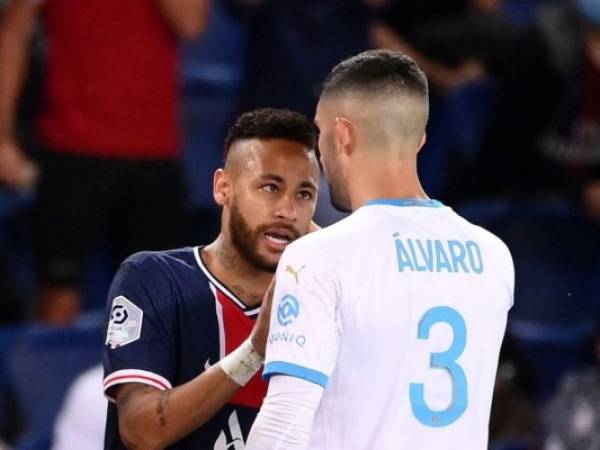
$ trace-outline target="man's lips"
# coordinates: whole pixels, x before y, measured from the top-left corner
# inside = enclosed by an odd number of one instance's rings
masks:
[[[281,252],[287,245],[298,237],[297,233],[287,228],[279,227],[272,227],[267,229],[264,233],[264,235],[270,247]]]

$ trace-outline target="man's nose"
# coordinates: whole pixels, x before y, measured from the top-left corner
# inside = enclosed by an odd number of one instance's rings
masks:
[[[295,221],[297,217],[297,210],[294,195],[290,194],[282,196],[279,201],[275,213],[276,217],[280,219],[291,221]]]

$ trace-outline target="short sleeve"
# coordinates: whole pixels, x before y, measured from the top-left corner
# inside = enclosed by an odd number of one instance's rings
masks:
[[[274,375],[281,374],[301,378],[326,388],[337,359],[339,340],[339,327],[337,315],[338,288],[333,273],[316,249],[307,242],[299,241],[286,249],[279,263],[276,276],[276,284],[271,314],[270,331],[267,345],[265,369],[263,373],[266,380]]]
[[[113,402],[109,389],[114,386],[126,383],[139,383],[151,385],[161,390],[170,389],[174,368],[171,335],[166,324],[170,323],[168,312],[158,310],[159,299],[168,304],[172,303],[169,297],[168,280],[157,264],[148,259],[137,260],[124,262],[115,277],[109,291],[107,306],[107,331],[103,357],[104,373],[103,389],[106,397]]]

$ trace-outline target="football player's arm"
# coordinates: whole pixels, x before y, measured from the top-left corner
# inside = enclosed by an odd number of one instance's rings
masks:
[[[180,440],[201,426],[217,413],[234,394],[242,386],[257,372],[262,363],[267,338],[273,292],[272,283],[264,297],[258,319],[249,339],[233,352],[189,382],[169,389],[161,390],[153,386],[137,383],[128,383],[111,387],[107,394],[116,401],[119,419],[119,429],[122,440],[129,449],[162,449]]]
[[[116,399],[118,411],[120,436],[128,449],[162,449],[180,440],[209,420],[224,405],[240,386],[227,376],[219,366],[215,365],[187,383],[170,389],[162,390],[152,386],[135,383],[131,383],[115,386],[110,394]]]
[[[208,21],[210,5],[210,0],[156,0],[164,18],[178,37],[182,39],[193,39],[199,35],[205,28]]]
[[[284,375],[272,376],[269,386],[267,395],[250,433],[245,450],[267,450],[271,449],[288,450],[302,450],[306,448],[311,436],[313,420],[324,390],[322,386],[303,379]]]

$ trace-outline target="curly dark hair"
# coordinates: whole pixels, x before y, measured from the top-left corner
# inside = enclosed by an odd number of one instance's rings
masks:
[[[256,138],[261,139],[284,139],[303,144],[308,149],[314,151],[316,146],[317,136],[316,127],[303,114],[285,109],[264,108],[247,112],[238,117],[235,122],[228,131],[224,145],[224,161],[226,161],[231,147],[237,141]]]

